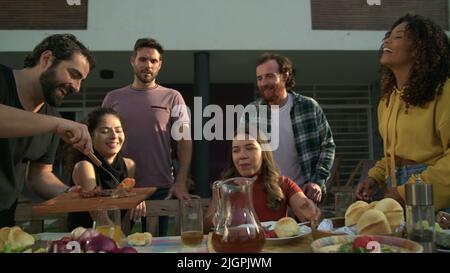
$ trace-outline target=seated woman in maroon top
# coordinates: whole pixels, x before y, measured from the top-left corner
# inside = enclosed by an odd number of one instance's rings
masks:
[[[224,179],[235,177],[251,177],[258,176],[253,185],[253,204],[257,215],[260,221],[276,221],[283,217],[287,216],[289,206],[297,218],[301,220],[307,220],[318,221],[321,215],[320,211],[314,203],[308,199],[299,186],[289,178],[280,175],[271,151],[261,148],[270,145],[259,136],[263,133],[259,132],[256,138],[249,135],[252,130],[246,129],[244,134],[235,134],[232,143],[231,160],[233,164],[230,169],[225,172]],[[213,224],[213,217],[216,209],[214,199],[211,204],[204,218],[204,223],[205,231],[209,231]]]

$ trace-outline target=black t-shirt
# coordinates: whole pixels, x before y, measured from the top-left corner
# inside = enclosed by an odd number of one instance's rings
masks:
[[[114,175],[118,181],[122,181],[128,177],[128,170],[126,166],[125,162],[121,154],[119,153],[112,164],[109,164],[94,148],[94,152],[97,158],[102,162],[102,166],[107,169],[110,173]],[[91,215],[87,212],[73,212],[68,214],[68,229],[72,230],[80,226],[87,228],[92,228],[93,222]],[[101,187],[103,189],[113,189],[117,187],[117,186],[108,173],[105,172],[102,168],[95,165],[92,160],[87,157],[83,159],[92,163],[94,167],[94,171],[96,179],[96,185]],[[121,210],[121,215],[123,221],[127,210]],[[73,186],[75,185],[71,177],[70,181],[70,185]]]
[[[45,164],[53,164],[56,152],[59,142],[59,138],[56,134],[50,133],[27,137],[13,138],[0,138],[0,211],[10,208],[17,199],[22,191],[25,179],[26,167],[29,161],[33,161]],[[19,100],[16,87],[13,73],[10,68],[0,65],[0,104],[6,105],[18,108],[23,110],[24,109]],[[60,117],[59,113],[47,104],[44,104],[37,113]]]

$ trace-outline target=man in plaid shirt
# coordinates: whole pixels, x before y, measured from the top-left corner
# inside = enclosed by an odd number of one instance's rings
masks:
[[[330,126],[319,104],[313,99],[296,93],[290,90],[295,84],[292,62],[286,57],[271,53],[264,53],[258,60],[256,66],[256,73],[257,83],[261,98],[249,104],[245,110],[251,114],[245,117],[245,121],[270,135],[274,157],[282,175],[290,178],[303,188],[306,195],[316,203],[321,200],[325,182],[329,176],[335,153],[335,147]],[[255,113],[249,110],[257,108]]]

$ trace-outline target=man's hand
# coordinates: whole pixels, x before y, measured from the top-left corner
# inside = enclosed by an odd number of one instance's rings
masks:
[[[171,199],[174,195],[177,199],[182,200],[187,200],[191,199],[190,196],[190,195],[187,190],[186,183],[185,181],[176,181],[171,187],[169,191],[168,196],[164,199]]]
[[[92,151],[92,143],[90,135],[87,126],[83,124],[69,120],[65,119],[59,118],[57,123],[56,132],[66,143],[71,144],[77,149],[84,154],[88,155],[87,154]]]
[[[370,177],[368,177],[356,186],[355,195],[357,199],[369,202],[371,202],[378,188],[378,184],[376,180]]]
[[[311,182],[310,182],[306,184],[305,185],[303,189],[306,196],[313,201],[313,202],[318,203],[321,201],[322,195],[322,191],[319,185],[315,183]]]

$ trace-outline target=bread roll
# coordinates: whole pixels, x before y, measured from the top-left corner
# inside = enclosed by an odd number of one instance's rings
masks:
[[[391,198],[384,198],[377,203],[374,209],[376,209],[383,212],[385,215],[387,219],[392,230],[394,230],[399,226],[403,224],[404,220],[404,211],[401,205],[395,200]]]
[[[149,244],[151,244],[152,240],[152,234],[148,232],[143,232],[145,233],[134,233],[130,235],[127,237],[127,241],[130,245],[135,246],[143,246]]]
[[[368,205],[369,204],[364,201],[357,201],[353,203],[347,208],[345,215],[345,225],[348,226],[355,225],[358,221],[361,215],[366,211]]]
[[[5,245],[4,241],[0,239],[0,252],[4,251],[4,245]]]
[[[374,209],[377,204],[379,201],[373,201],[370,203],[369,204],[367,207],[367,210],[372,209]]]
[[[297,223],[293,218],[289,217],[284,217],[280,219],[279,219],[275,225],[275,233],[279,238],[290,237],[298,235],[300,232],[300,228]]]
[[[4,242],[5,243],[6,243],[8,239],[8,235],[11,229],[10,227],[4,227],[0,229],[0,240]]]
[[[16,226],[12,227],[8,235],[8,239],[7,242],[11,247],[13,250],[33,245],[35,242],[34,237],[27,233],[23,231],[20,227]]]
[[[368,210],[363,213],[357,223],[357,233],[359,234],[372,235],[376,235],[391,234],[391,229],[388,221],[384,213],[375,209],[371,209],[373,210]]]

